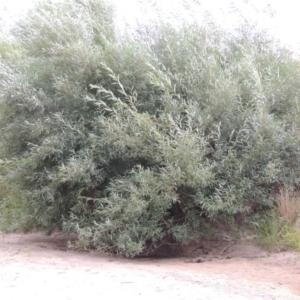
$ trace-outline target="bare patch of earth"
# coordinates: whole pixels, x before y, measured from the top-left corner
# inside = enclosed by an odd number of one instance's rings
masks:
[[[166,297],[174,299],[231,299],[269,299],[292,300],[300,299],[300,257],[298,253],[288,251],[274,254],[269,254],[248,242],[216,244],[209,242],[191,247],[185,258],[167,259],[155,259],[151,258],[135,259],[128,259],[105,255],[80,252],[67,252],[67,240],[59,234],[55,234],[49,237],[40,233],[0,235],[0,299],[10,300],[23,299],[41,299],[72,300],[101,297],[137,299],[166,299]],[[204,263],[185,263],[200,255]]]

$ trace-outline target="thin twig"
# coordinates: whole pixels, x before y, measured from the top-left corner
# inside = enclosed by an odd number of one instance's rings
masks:
[[[235,241],[233,241],[233,242],[225,247],[220,253],[221,256],[226,250],[228,250],[234,243],[235,245]]]

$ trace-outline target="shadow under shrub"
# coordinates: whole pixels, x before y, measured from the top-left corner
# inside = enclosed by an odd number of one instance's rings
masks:
[[[299,63],[291,53],[277,45],[263,33],[253,28],[241,28],[233,35],[218,28],[213,23],[182,25],[178,27],[162,22],[148,30],[121,36],[114,28],[112,8],[104,2],[95,0],[80,1],[70,0],[61,3],[43,2],[13,30],[14,42],[23,52],[18,56],[1,59],[0,83],[1,91],[1,157],[18,160],[17,166],[10,170],[9,177],[21,183],[22,198],[36,227],[51,230],[59,229],[78,233],[78,248],[92,248],[131,256],[156,251],[161,245],[192,242],[205,233],[210,220],[222,219],[260,207],[271,208],[279,186],[298,184],[300,176],[299,109],[300,72]]]

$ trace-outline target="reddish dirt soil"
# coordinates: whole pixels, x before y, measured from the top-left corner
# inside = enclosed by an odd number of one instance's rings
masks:
[[[166,299],[166,297],[174,299],[264,299],[300,299],[300,255],[289,251],[270,255],[251,244],[244,243],[231,246],[225,251],[223,245],[219,246],[225,259],[216,258],[211,254],[212,260],[201,263],[186,263],[186,258],[166,259],[127,259],[104,255],[67,251],[67,240],[57,233],[49,237],[39,233],[25,234],[0,235],[0,299],[6,300],[27,299],[39,299],[72,300],[101,297],[137,299]],[[192,258],[199,254],[200,246],[189,253]],[[206,254],[205,259],[210,257]]]

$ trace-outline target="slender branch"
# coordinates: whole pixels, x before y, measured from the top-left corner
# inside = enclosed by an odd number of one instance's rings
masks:
[[[235,245],[235,241],[233,241],[233,242],[225,247],[220,253],[221,256],[226,250],[228,250],[234,243]]]

